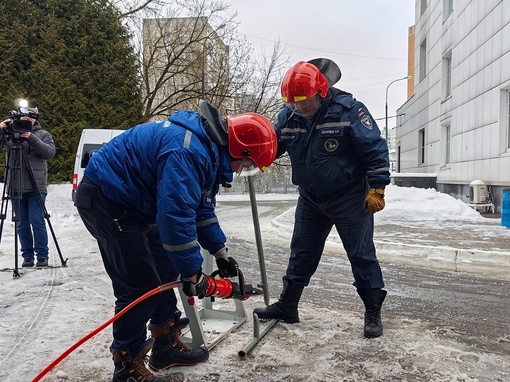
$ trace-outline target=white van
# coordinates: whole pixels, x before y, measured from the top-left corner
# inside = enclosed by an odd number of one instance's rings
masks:
[[[90,159],[99,149],[113,138],[124,132],[126,130],[100,129],[83,129],[76,155],[73,177],[72,184],[72,200],[74,200],[76,190],[82,178],[84,170]]]

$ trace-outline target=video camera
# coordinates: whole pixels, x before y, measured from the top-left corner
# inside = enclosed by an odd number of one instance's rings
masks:
[[[32,129],[32,122],[28,120],[22,120],[21,117],[26,116],[30,117],[30,113],[22,111],[25,108],[21,108],[18,110],[13,110],[9,111],[9,116],[11,120],[5,132],[6,133],[19,133],[30,132]]]
[[[19,138],[19,134],[32,131],[32,121],[22,119],[22,117],[26,116],[37,120],[39,116],[37,107],[29,107],[27,100],[22,99],[17,101],[14,103],[18,106],[18,110],[13,110],[9,111],[9,117],[10,121],[7,125],[7,128],[2,131],[1,138],[5,140],[12,138]]]

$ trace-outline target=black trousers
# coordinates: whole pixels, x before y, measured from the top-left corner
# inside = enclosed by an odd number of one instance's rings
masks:
[[[163,247],[158,230],[155,225],[145,222],[128,210],[106,198],[98,187],[85,178],[80,184],[75,195],[75,205],[87,229],[97,241],[106,272],[111,279],[115,298],[115,314],[144,294],[160,285],[177,280],[178,276],[170,261],[167,253]],[[147,337],[147,323],[158,325],[175,319],[178,312],[176,295],[173,289],[147,299],[135,306],[113,323],[113,340],[110,351],[124,350],[133,356],[138,355]]]
[[[361,183],[341,195],[334,195],[323,198],[318,197],[311,193],[301,190],[296,209],[293,236],[291,242],[291,252],[286,275],[282,278],[292,285],[299,287],[306,287],[319,264],[327,238],[333,226],[335,226],[348,257],[354,278],[354,286],[358,288],[380,288],[384,287],[382,272],[376,256],[376,252],[373,240],[374,224],[374,217],[364,211],[362,207],[367,190],[367,186]]]

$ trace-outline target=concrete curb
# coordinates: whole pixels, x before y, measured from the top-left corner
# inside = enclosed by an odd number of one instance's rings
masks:
[[[487,251],[472,249],[461,249],[444,246],[429,246],[374,240],[378,258],[382,262],[391,262],[413,266],[425,266],[436,269],[443,269],[468,272],[487,272],[493,274],[510,275],[510,252],[491,251]],[[284,213],[271,221],[271,225],[277,229],[285,227],[289,227],[289,222],[286,221]],[[328,240],[327,243],[338,245],[342,245],[340,239],[336,240],[336,235],[334,240]]]
[[[469,250],[437,246],[439,247],[425,246],[389,242],[375,241],[377,255],[381,263],[388,262],[393,262],[404,265],[423,267],[424,265],[432,269],[452,270],[460,272],[481,273],[488,273],[499,276],[510,277],[510,252],[485,251],[477,250]]]

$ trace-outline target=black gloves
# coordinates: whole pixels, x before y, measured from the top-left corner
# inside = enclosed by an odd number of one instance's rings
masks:
[[[228,248],[224,247],[214,254],[219,272],[219,276],[223,278],[234,277],[238,275],[238,264],[233,258],[228,256]]]
[[[206,294],[207,288],[207,283],[206,279],[203,274],[201,268],[197,275],[197,282],[193,283],[190,279],[182,278],[182,289],[185,295],[190,296],[188,297],[196,296],[200,299],[204,298]]]

